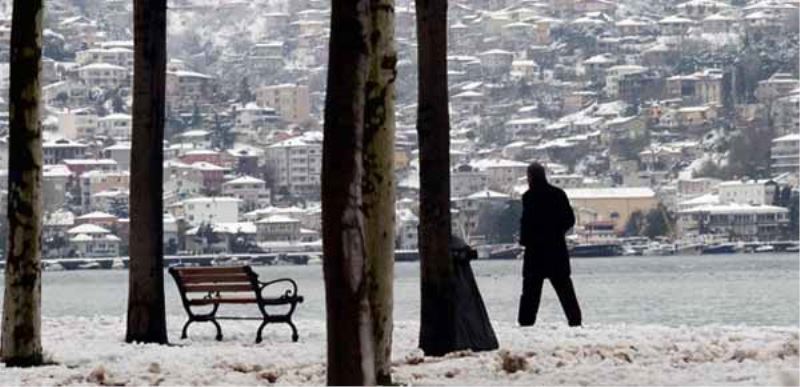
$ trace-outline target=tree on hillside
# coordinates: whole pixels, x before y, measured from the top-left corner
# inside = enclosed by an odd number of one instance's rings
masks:
[[[42,190],[41,186],[43,157],[41,126],[39,122],[41,86],[40,81],[43,17],[43,0],[14,0],[13,5],[10,47],[9,124],[8,227],[3,309],[2,336],[0,343],[0,355],[6,366],[34,366],[43,364],[41,338],[41,316]]]
[[[163,149],[165,110],[166,45],[166,20],[167,0],[134,0],[134,71],[133,94],[133,127],[131,156],[130,207],[129,287],[126,342],[140,342],[166,344],[168,340],[166,328],[163,273]]]
[[[244,76],[241,80],[239,85],[238,96],[238,102],[242,104],[246,104],[255,100],[255,97],[252,92],[249,84],[248,77]]]
[[[323,269],[325,278],[327,330],[327,384],[332,385],[371,385],[376,383],[373,326],[367,276],[367,262],[365,257],[364,220],[362,210],[364,109],[365,93],[369,62],[369,0],[332,0],[327,85],[325,104],[321,196],[322,202]]]
[[[652,238],[671,234],[673,219],[668,214],[667,210],[661,204],[658,207],[647,212],[645,216],[645,226],[643,231],[643,235]]]
[[[642,211],[638,210],[631,213],[624,227],[623,234],[627,237],[638,236],[642,235],[642,232],[645,226],[645,217]]]

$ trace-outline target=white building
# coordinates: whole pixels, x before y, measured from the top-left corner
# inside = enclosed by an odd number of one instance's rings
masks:
[[[509,51],[498,49],[492,49],[478,54],[481,66],[485,75],[492,76],[501,76],[509,74],[511,70],[514,58],[514,54]]]
[[[304,85],[290,84],[282,84],[259,87],[256,91],[256,102],[263,107],[270,107],[276,110],[281,117],[285,120],[294,123],[300,123],[309,119],[311,105],[308,87]]]
[[[488,186],[488,172],[477,170],[468,165],[460,165],[453,169],[450,174],[451,196],[454,197],[462,197],[486,189]]]
[[[97,121],[97,134],[101,136],[105,136],[119,140],[127,140],[131,138],[132,122],[132,118],[130,115],[122,113],[113,113],[99,118]]]
[[[300,237],[301,221],[285,215],[271,215],[256,222],[257,232],[257,240],[260,242],[269,242],[282,241],[291,242],[298,241]]]
[[[119,250],[120,238],[114,235],[108,230],[102,227],[89,223],[85,223],[68,230],[69,242],[71,248],[77,256],[84,257],[114,257],[119,255]]]
[[[121,47],[102,48],[96,47],[76,52],[76,62],[80,65],[86,65],[96,63],[105,63],[127,68],[132,70],[133,64],[134,53],[132,49]]]
[[[714,234],[723,235],[734,240],[772,240],[781,236],[789,222],[788,209],[769,205],[753,205],[731,203],[727,204],[698,206],[678,212],[678,230],[681,235],[695,235]]]
[[[772,173],[775,174],[786,172],[797,173],[800,168],[800,134],[790,134],[772,140],[771,156],[771,165]]]
[[[520,118],[511,120],[505,123],[505,128],[506,132],[512,139],[529,138],[544,130],[547,125],[547,120],[536,117],[531,117],[527,118]]]
[[[241,201],[241,206],[247,211],[252,209],[265,207],[270,204],[270,192],[264,180],[249,176],[242,176],[235,179],[222,183],[222,195],[239,198]]]
[[[321,139],[309,138],[305,136],[292,138],[269,146],[265,152],[266,163],[274,175],[275,189],[284,190],[292,195],[305,196],[312,196],[320,193],[321,175],[322,149]]]
[[[201,224],[224,223],[233,223],[238,222],[239,214],[239,207],[240,199],[232,197],[201,197],[184,200],[183,203],[183,212],[185,219],[190,226],[197,226]]]
[[[502,192],[511,192],[518,179],[526,177],[528,164],[521,162],[511,160],[499,159],[483,159],[474,161],[470,164],[473,168],[487,173],[488,188]]]
[[[772,204],[775,193],[776,185],[765,180],[748,180],[744,181],[726,181],[719,183],[718,187],[720,202],[724,204],[732,203],[757,205]]]
[[[416,250],[418,247],[418,235],[419,219],[410,209],[397,209],[396,214],[395,239],[395,248],[402,250]]]
[[[91,138],[95,136],[98,128],[98,117],[91,109],[76,109],[62,112],[58,114],[59,126],[60,131],[66,139],[73,140],[87,138]]]
[[[78,76],[87,86],[92,87],[110,88],[129,87],[131,80],[129,74],[129,70],[124,67],[106,63],[93,63],[81,67],[77,69]]]

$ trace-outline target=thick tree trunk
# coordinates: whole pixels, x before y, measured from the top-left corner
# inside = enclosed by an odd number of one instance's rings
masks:
[[[368,78],[366,82],[363,145],[363,211],[365,226],[365,254],[367,261],[367,276],[375,345],[375,367],[377,384],[391,385],[391,355],[393,320],[393,287],[395,204],[394,177],[394,138],[395,128],[394,113],[396,65],[396,53],[394,45],[394,0],[370,0],[371,29],[369,42],[370,50]]]
[[[327,89],[325,108],[322,178],[322,214],[324,269],[326,294],[327,334],[327,382],[331,385],[371,385],[376,383],[373,327],[367,276],[367,263],[365,257],[365,235],[363,214],[361,209],[363,168],[362,149],[363,144],[365,91],[368,69],[369,0],[333,0],[332,6]]]
[[[447,0],[416,0],[419,81],[418,90],[418,110],[417,125],[420,161],[420,229],[419,246],[421,262],[421,311],[420,348],[428,355],[440,356],[455,349],[455,328],[454,268],[449,249],[451,232],[449,162],[449,124],[447,74]]]
[[[41,191],[42,169],[42,136],[39,121],[40,93],[40,64],[42,48],[43,0],[15,0],[13,5],[12,26],[10,45],[9,130],[8,218],[9,237],[7,245],[1,350],[2,358],[7,366],[28,366],[39,365],[43,362],[41,342],[41,265],[42,195]]]
[[[132,153],[131,157],[129,279],[129,291],[126,342],[167,343],[164,297],[163,268],[163,206],[162,191],[166,61],[166,0],[134,0],[134,64]]]

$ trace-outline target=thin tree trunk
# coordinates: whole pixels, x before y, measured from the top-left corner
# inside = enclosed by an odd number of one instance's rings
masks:
[[[394,113],[396,65],[396,53],[394,45],[394,0],[370,0],[371,29],[368,79],[366,83],[363,152],[363,210],[365,225],[365,253],[367,261],[367,276],[375,345],[375,367],[377,384],[391,385],[391,355],[393,320],[394,228],[395,222],[394,157],[394,138],[395,128]]]
[[[129,291],[126,342],[167,343],[164,297],[163,268],[163,204],[162,191],[166,61],[166,0],[134,0],[134,74],[133,97],[133,124],[131,166],[130,209],[130,238]]]
[[[420,164],[420,228],[419,245],[421,264],[421,310],[420,347],[426,355],[440,356],[454,350],[455,330],[454,268],[449,249],[451,232],[449,164],[449,124],[446,50],[447,24],[447,0],[416,0],[417,37],[418,41],[418,111],[417,124]]]
[[[13,6],[12,27],[10,47],[9,128],[8,218],[9,234],[7,246],[1,349],[2,358],[7,366],[29,366],[40,365],[43,361],[41,341],[41,265],[42,195],[41,191],[42,169],[42,136],[39,121],[40,95],[40,77],[42,45],[43,0],[15,0]]]
[[[376,383],[373,326],[370,308],[365,251],[364,219],[361,211],[363,166],[362,151],[365,91],[368,66],[369,0],[333,0],[332,6],[327,89],[325,108],[322,179],[322,211],[324,270],[326,293],[327,337],[327,382],[331,385],[371,385]]]

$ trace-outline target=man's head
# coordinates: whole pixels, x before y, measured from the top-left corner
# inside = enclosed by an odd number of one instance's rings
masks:
[[[546,174],[545,169],[542,165],[537,162],[533,162],[528,166],[527,171],[527,176],[529,187],[532,188],[536,186],[542,186],[547,184]]]

